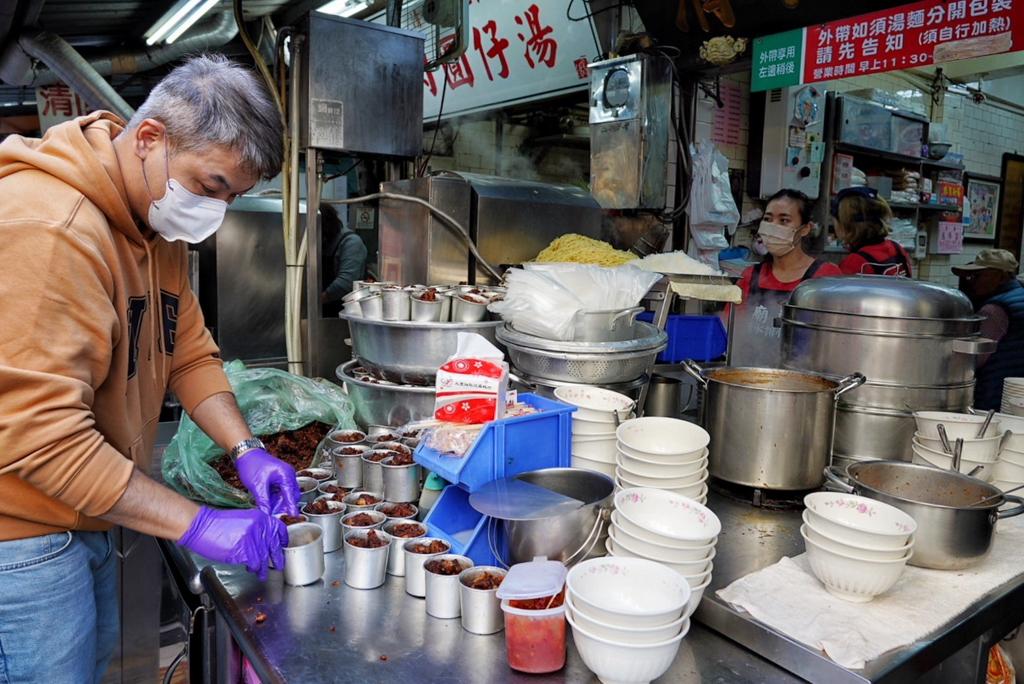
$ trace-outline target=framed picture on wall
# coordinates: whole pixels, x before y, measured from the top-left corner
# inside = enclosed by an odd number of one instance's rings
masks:
[[[999,178],[969,174],[967,178],[966,197],[970,204],[971,214],[970,225],[965,227],[963,236],[965,240],[979,240],[994,241],[996,236],[996,230],[998,223],[1000,204],[1001,182]]]

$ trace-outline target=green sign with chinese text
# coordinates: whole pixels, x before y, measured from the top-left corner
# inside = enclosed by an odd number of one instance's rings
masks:
[[[751,91],[755,92],[795,85],[799,85],[801,81],[805,29],[796,29],[786,32],[758,38],[753,41]]]

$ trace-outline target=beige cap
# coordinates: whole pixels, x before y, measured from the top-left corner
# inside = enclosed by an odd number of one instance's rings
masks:
[[[987,268],[991,268],[1008,272],[1012,274],[1016,274],[1019,266],[1018,262],[1011,252],[1003,249],[985,249],[980,252],[972,263],[952,268],[952,272],[959,275],[960,271],[975,271]]]

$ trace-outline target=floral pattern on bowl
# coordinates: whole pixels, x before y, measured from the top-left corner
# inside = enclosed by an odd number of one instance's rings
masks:
[[[667,490],[648,488],[627,488],[620,491],[615,497],[615,509],[629,522],[646,530],[671,539],[684,540],[709,539],[718,535],[721,530],[721,522],[711,510],[694,500]]]

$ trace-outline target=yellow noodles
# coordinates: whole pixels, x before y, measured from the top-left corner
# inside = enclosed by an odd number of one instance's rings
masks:
[[[630,252],[616,250],[606,242],[596,240],[577,234],[566,234],[556,239],[536,257],[535,262],[569,262],[585,264],[594,264],[602,266],[618,266],[639,258]]]

